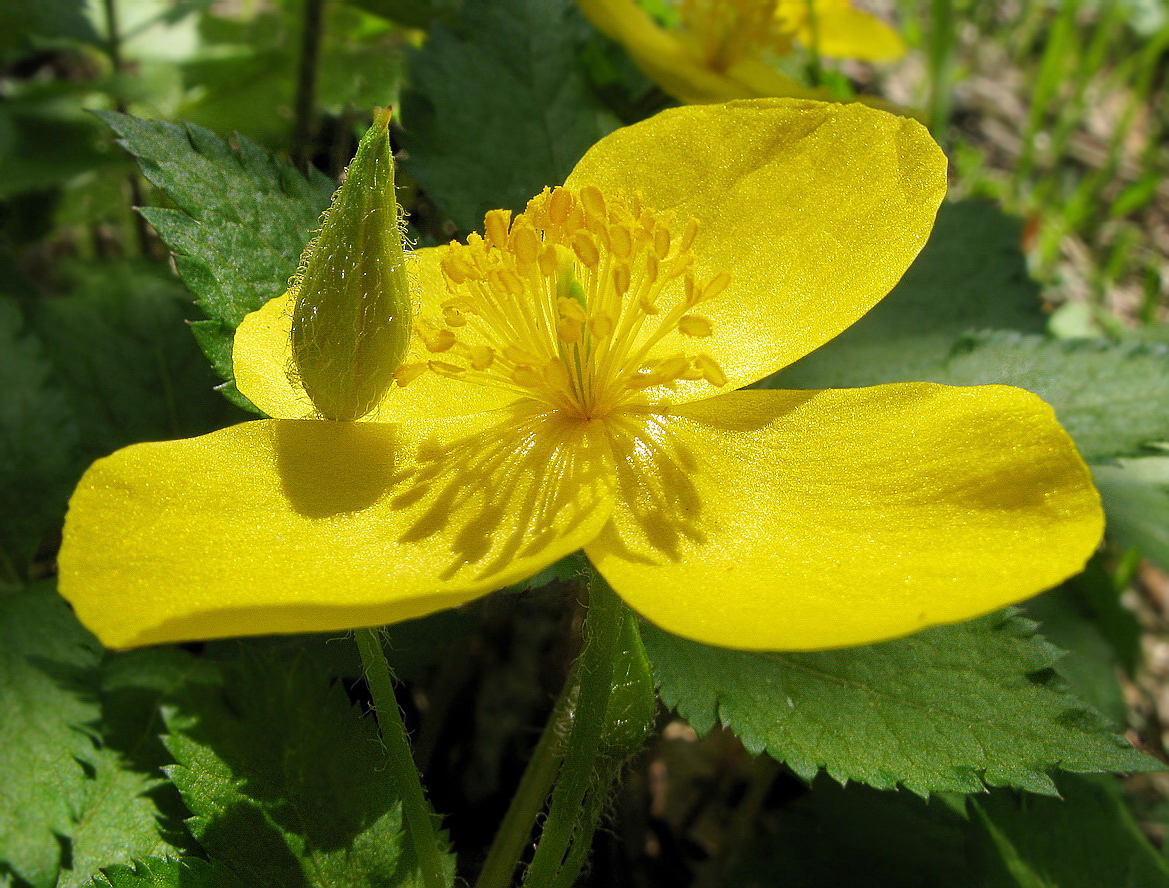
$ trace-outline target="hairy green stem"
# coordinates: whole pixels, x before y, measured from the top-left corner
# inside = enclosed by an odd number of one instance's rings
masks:
[[[412,757],[405,728],[394,692],[391,674],[377,629],[357,629],[355,635],[369,688],[373,699],[375,712],[389,760],[389,769],[401,800],[406,829],[418,860],[425,888],[446,888],[447,881],[442,862],[441,848],[431,812]]]
[[[573,874],[567,873],[566,854],[573,865],[583,865],[585,854],[569,854],[570,846],[591,839],[592,831],[580,815],[594,805],[585,805],[588,793],[606,793],[611,772],[602,781],[598,769],[609,701],[613,691],[616,658],[620,650],[621,632],[626,616],[623,605],[603,579],[594,573],[589,585],[589,608],[586,620],[586,642],[578,663],[579,691],[572,715],[573,725],[569,736],[559,779],[553,793],[544,828],[524,881],[527,888],[544,888]]]
[[[953,0],[932,0],[928,60],[930,76],[929,123],[931,134],[942,147],[946,147],[952,97],[952,82],[956,42],[956,27],[954,17]]]

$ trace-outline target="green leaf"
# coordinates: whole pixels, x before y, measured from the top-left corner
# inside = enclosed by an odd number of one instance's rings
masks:
[[[52,378],[52,367],[39,342],[27,332],[17,303],[0,297],[0,585],[21,583],[39,543],[60,521],[74,479],[74,454],[79,434],[69,402]]]
[[[188,332],[184,316],[190,300],[180,282],[150,267],[131,263],[104,263],[75,266],[67,271],[77,284],[67,296],[37,302],[30,318],[56,368],[56,376],[67,391],[81,430],[81,454],[87,461],[134,442],[194,436],[244,418],[213,391],[217,381]]]
[[[582,16],[570,0],[517,0],[505,4],[488,0],[466,0],[454,29],[436,23],[423,47],[409,59],[412,88],[403,92],[403,144],[409,154],[402,166],[463,231],[480,227],[485,211],[496,208],[519,210],[544,187],[561,183],[584,152],[615,124],[592,97],[576,54],[590,32]]]
[[[1154,770],[1160,766],[1113,733],[1098,714],[1070,695],[1052,670],[1061,653],[1034,634],[1034,624],[1006,612],[957,625],[930,629],[909,637],[866,647],[807,653],[751,652],[722,649],[684,640],[647,625],[643,636],[663,699],[704,735],[721,721],[753,752],[765,751],[808,780],[822,768],[837,781],[859,781],[882,789],[902,785],[917,793],[981,791],[985,786],[1013,786],[1041,793],[1056,792],[1048,773],[1058,768],[1075,772]]]
[[[1169,885],[1169,865],[1146,839],[1125,803],[1121,788],[1114,780],[1062,777],[1058,780],[1062,798],[1019,797],[1011,793],[994,793],[986,800],[971,800],[981,828],[971,850],[979,866],[979,887],[986,888],[1164,888]]]
[[[94,745],[83,727],[99,718],[98,705],[77,681],[78,674],[95,668],[101,653],[96,641],[82,629],[51,584],[43,583],[0,598],[0,731],[0,873],[11,872],[34,888],[54,888],[62,865],[62,844],[57,836],[69,836],[87,790],[88,776],[80,763],[90,756]]]
[[[175,203],[178,209],[146,208],[141,212],[175,253],[177,270],[214,326],[201,327],[199,341],[222,378],[232,380],[227,330],[233,330],[246,314],[285,290],[303,249],[312,236],[333,191],[333,183],[313,170],[307,180],[286,163],[275,160],[242,136],[233,147],[206,129],[192,125],[181,126],[108,112],[99,115],[121,136],[121,144],[137,158],[145,176]],[[232,399],[246,405],[237,392]]]
[[[192,685],[167,714],[167,746],[177,763],[168,771],[194,816],[188,825],[206,851],[248,884],[360,888],[364,886],[413,886],[420,883],[416,863],[403,831],[400,802],[395,798],[372,718],[359,718],[341,689],[301,658],[290,663],[272,658],[251,657],[227,667],[224,685]]]
[[[245,888],[246,883],[239,880],[225,867],[217,863],[194,858],[179,860],[172,858],[149,858],[135,862],[132,866],[113,866],[89,883],[95,888]]]
[[[767,381],[768,387],[797,389],[859,386],[922,378],[948,357],[958,336],[970,330],[994,328],[1042,333],[1046,321],[1039,308],[1039,288],[1028,276],[1025,261],[1019,249],[1022,223],[990,205],[973,202],[943,203],[927,245],[897,287],[861,320],[827,344]]]
[[[1105,506],[1108,522],[1107,531],[1110,537],[1122,545],[1136,547],[1146,557],[1169,571],[1169,456],[1156,456],[1132,460],[1121,460],[1115,465],[1093,467],[1093,476]]]
[[[1089,611],[1069,587],[1050,591],[1027,602],[1023,607],[1027,617],[1037,622],[1044,637],[1065,652],[1065,656],[1056,661],[1055,669],[1067,682],[1074,694],[1108,717],[1115,727],[1126,723],[1128,709],[1119,680],[1120,659],[1116,650],[1105,636]]]

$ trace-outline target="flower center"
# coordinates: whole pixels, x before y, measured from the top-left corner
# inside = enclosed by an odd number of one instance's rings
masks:
[[[803,5],[807,0],[681,0],[677,8],[681,29],[710,69],[724,72],[745,58],[770,52],[786,56],[792,48],[790,23],[779,13],[794,2]]]
[[[440,263],[450,296],[442,303],[443,319],[421,318],[415,329],[429,351],[445,357],[400,367],[395,378],[403,386],[425,372],[501,387],[575,417],[590,419],[606,416],[622,406],[648,402],[647,390],[685,380],[704,380],[715,388],[727,384],[723,371],[709,353],[659,355],[654,349],[670,332],[700,340],[713,335],[712,321],[692,310],[724,291],[731,279],[725,270],[702,282],[693,273],[696,219],[677,225],[673,216],[645,208],[637,197],[606,198],[598,188],[590,185],[578,192],[544,189],[514,221],[509,210],[492,210],[485,216],[485,237],[473,233],[466,244],[451,243]]]

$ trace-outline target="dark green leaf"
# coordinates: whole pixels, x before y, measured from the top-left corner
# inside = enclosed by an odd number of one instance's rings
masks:
[[[454,29],[435,24],[423,48],[412,55],[410,66],[412,89],[403,92],[403,142],[408,154],[402,165],[462,230],[480,228],[485,211],[495,208],[521,209],[543,187],[561,183],[584,152],[613,126],[591,95],[576,54],[589,32],[583,17],[570,0],[517,0],[505,4],[488,0],[466,0]]]
[[[1144,556],[1169,571],[1169,455],[1130,460],[1123,460],[1115,465],[1093,467],[1093,476],[1104,503],[1108,520],[1107,532],[1111,538],[1122,545],[1136,547]]]
[[[0,297],[0,586],[23,581],[37,545],[60,522],[69,490],[75,479],[74,455],[79,437],[71,404],[52,378],[52,367],[39,342],[25,331],[21,312],[14,302]]]
[[[1147,840],[1126,805],[1120,787],[1114,780],[1062,777],[1058,780],[1062,798],[1041,798],[996,792],[984,800],[971,800],[980,828],[972,848],[972,857],[977,863],[979,888],[1166,888],[1169,884],[1169,866]]]
[[[942,888],[977,888],[978,883],[970,871],[966,850],[971,829],[959,803],[957,810],[937,796],[928,802],[905,792],[881,792],[861,786],[840,787],[819,779],[808,795],[785,808],[776,819],[771,829],[751,846],[730,885],[734,888]]]
[[[864,318],[826,345],[768,381],[772,388],[852,387],[887,382],[930,378],[926,375],[949,356],[957,336],[969,330],[996,328],[1038,333],[1044,329],[1037,285],[1028,278],[1025,261],[1019,249],[1021,223],[989,205],[972,202],[944,203],[929,242],[897,287]]]
[[[5,0],[0,6],[0,59],[8,59],[17,55],[72,40],[97,43],[98,38],[86,13],[87,0],[38,0],[34,2],[19,0]]]
[[[57,595],[51,584],[45,583],[0,598],[0,770],[0,882],[7,870],[35,888],[54,888],[63,864],[61,836],[69,836],[75,827],[75,815],[86,796],[89,779],[81,764],[93,754],[93,743],[84,726],[98,719],[98,705],[78,682],[78,675],[95,668],[101,653],[96,641],[80,627],[65,602]]]
[[[644,638],[663,698],[704,735],[721,721],[753,752],[765,751],[809,780],[822,768],[838,781],[860,781],[882,789],[902,785],[918,793],[949,791],[976,792],[986,786],[1013,786],[1047,794],[1056,791],[1048,773],[1058,768],[1075,772],[1154,770],[1160,766],[1111,731],[1100,716],[1070,695],[1052,669],[1061,653],[1034,634],[1034,624],[1009,614],[995,614],[962,624],[930,629],[909,637],[866,647],[809,653],[747,652],[717,648],[687,641],[647,625]]]
[[[179,282],[148,266],[104,263],[73,267],[69,273],[78,283],[68,296],[38,302],[29,322],[38,332],[68,394],[81,428],[81,454],[87,461],[134,442],[193,436],[246,417],[231,409],[213,390],[217,382],[188,331],[184,316],[190,300]]]
[[[403,831],[400,803],[394,794],[372,718],[360,719],[341,690],[302,658],[290,663],[272,658],[250,657],[227,668],[224,685],[192,685],[167,715],[167,745],[178,764],[168,770],[193,815],[189,828],[212,857],[227,866],[247,884],[349,888],[414,885],[419,877]]]
[[[142,212],[174,252],[178,271],[210,321],[219,325],[201,327],[199,341],[223,378],[232,380],[225,331],[234,329],[246,314],[285,290],[289,277],[295,272],[299,255],[317,227],[320,214],[327,206],[334,185],[315,171],[307,180],[285,163],[275,160],[242,136],[234,147],[204,128],[144,120],[111,112],[100,115],[121,137],[121,143],[138,159],[144,174],[176,204],[178,209],[148,208]]]

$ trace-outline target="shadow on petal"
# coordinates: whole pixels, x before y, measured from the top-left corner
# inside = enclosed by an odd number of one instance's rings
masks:
[[[391,509],[411,513],[404,532],[396,539],[399,544],[418,544],[440,536],[448,538],[453,558],[439,577],[451,580],[464,566],[478,565],[473,577],[480,579],[497,572],[514,560],[537,556],[560,537],[573,534],[591,514],[596,490],[609,487],[611,474],[596,428],[552,414],[512,407],[496,423],[475,433],[450,439],[432,436],[420,441],[394,480]],[[582,498],[581,491],[591,489],[595,492]]]
[[[681,542],[685,540],[698,545],[705,543],[707,536],[702,521],[702,502],[693,478],[699,468],[695,453],[670,431],[674,419],[666,415],[627,413],[611,417],[607,424],[616,470],[617,487],[616,496],[626,514],[636,522],[640,531],[640,543],[649,545],[653,553],[639,553],[624,540],[610,539],[610,545],[617,545],[626,559],[651,565],[664,557],[671,560],[679,560]]]
[[[396,434],[393,426],[384,424],[288,420],[277,424],[275,436],[277,467],[285,494],[296,511],[307,518],[323,518],[361,511],[373,505],[385,495],[393,479]]]

